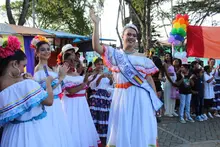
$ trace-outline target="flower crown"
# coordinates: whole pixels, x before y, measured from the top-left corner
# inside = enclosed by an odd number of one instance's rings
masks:
[[[31,42],[31,48],[36,49],[37,49],[37,44],[40,42],[45,42],[49,44],[49,40],[45,37],[40,35],[38,35],[34,37]]]
[[[8,38],[6,39],[4,39],[0,37],[0,58],[6,58],[10,56],[14,55],[15,51],[20,50],[21,44],[18,38],[14,36],[8,36]]]

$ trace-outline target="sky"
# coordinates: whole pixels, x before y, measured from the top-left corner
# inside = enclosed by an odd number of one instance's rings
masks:
[[[102,15],[101,18],[101,27],[100,36],[103,38],[116,39],[117,41],[116,45],[117,44],[118,45],[120,44],[116,31],[116,24],[118,8],[119,3],[118,0],[105,0],[104,6],[104,10]],[[162,36],[160,39],[161,40],[165,40],[167,39],[164,28],[162,28],[157,31],[160,32]],[[162,6],[162,9],[171,9],[171,4],[169,3],[167,3]],[[6,14],[5,17],[2,19],[0,19],[0,23],[3,23],[8,20],[7,19]],[[122,31],[121,20],[119,20],[119,28],[120,34]],[[171,25],[167,27],[166,26],[168,33],[169,33],[171,29]],[[5,0],[0,0],[0,5],[1,5],[5,4]],[[17,0],[11,0],[12,2]],[[175,1],[177,0],[174,0],[174,5],[175,3]],[[165,22],[166,23],[167,23],[166,19]],[[160,23],[162,22],[157,22]],[[128,11],[127,12],[128,14]]]
[[[119,3],[118,0],[105,0],[104,6],[104,10],[101,16],[101,26],[100,37],[105,38],[112,39],[116,39],[117,41],[116,45],[117,44],[118,45],[120,44],[116,31],[116,22],[117,18],[118,8]],[[7,18],[5,14],[3,19],[0,19],[0,23],[3,23],[7,21]],[[119,31],[121,34],[123,27],[122,29],[121,20],[120,18],[119,23]],[[5,4],[5,0],[0,0],[0,5],[1,5]],[[11,2],[15,1],[17,0],[11,0]],[[128,11],[127,12],[128,14]]]
[[[101,17],[101,37],[106,38],[112,39],[116,39],[118,38],[116,32],[115,28],[116,28],[117,11],[118,9],[118,0],[105,0],[104,7],[103,15]],[[7,21],[7,18],[5,14],[5,17],[2,19],[0,19],[0,23],[3,23]],[[0,0],[0,5],[1,5],[5,4],[5,0]],[[11,2],[15,1],[17,0],[11,0]]]

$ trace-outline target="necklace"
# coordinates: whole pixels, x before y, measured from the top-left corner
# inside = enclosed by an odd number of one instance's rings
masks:
[[[136,52],[137,51],[133,49],[132,51],[128,51],[124,50],[124,53],[128,54],[132,54]]]

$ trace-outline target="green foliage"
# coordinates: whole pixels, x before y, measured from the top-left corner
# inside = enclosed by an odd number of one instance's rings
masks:
[[[146,15],[145,13],[144,15],[144,8],[146,8],[145,0],[132,0],[132,4],[138,13],[138,14],[142,16],[142,17]]]
[[[193,0],[195,1],[188,1],[178,2],[177,5],[174,6],[173,9],[174,14],[179,14],[177,13],[184,14],[188,14],[190,17],[190,23],[194,25],[202,25],[204,21],[205,21],[207,17],[211,17],[215,15],[220,13],[220,1],[218,0],[203,0],[197,1]]]
[[[16,2],[11,2],[11,8],[13,11],[13,13],[16,23],[18,20],[22,10],[22,6],[23,2],[21,1],[14,1]],[[0,5],[2,13],[5,12],[6,14],[6,9],[5,5],[2,5],[1,7]]]
[[[98,5],[103,8],[104,2],[104,0],[35,0],[35,6],[36,26],[39,28],[57,30],[65,31],[70,32],[76,34],[87,35],[91,34],[92,30],[91,24],[89,19],[88,16],[88,6],[91,6]],[[22,5],[22,1],[17,1],[15,2],[11,2],[11,6],[12,10],[15,20],[18,20],[21,12]],[[28,14],[26,18],[27,22],[27,23],[32,24],[32,2],[31,0],[30,5],[30,6],[28,10]],[[4,11],[6,12],[5,6],[2,6]],[[31,21],[31,23],[28,22]]]

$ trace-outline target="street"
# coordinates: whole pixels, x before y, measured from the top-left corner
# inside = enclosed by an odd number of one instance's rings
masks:
[[[178,121],[178,117],[174,118],[163,117],[161,118],[162,122],[158,123],[159,143],[159,147],[220,147],[220,118],[209,119],[209,120],[203,122],[199,122],[182,124]]]

